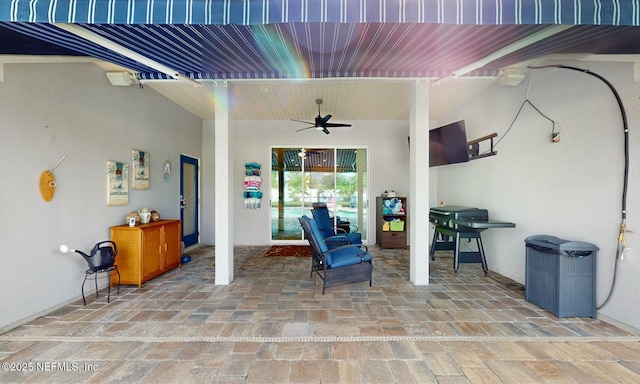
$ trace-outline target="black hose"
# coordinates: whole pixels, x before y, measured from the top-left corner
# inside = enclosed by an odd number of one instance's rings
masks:
[[[620,235],[619,233],[612,283],[607,297],[603,303],[596,308],[599,309],[606,305],[612,295],[615,285],[618,266],[618,262],[621,258],[624,251],[624,247],[622,243],[626,224],[627,204],[628,175],[629,171],[629,132],[626,114],[622,101],[615,87],[606,79],[602,76],[585,69],[563,65],[546,65],[542,66],[529,66],[528,68],[533,69],[556,68],[572,70],[588,74],[597,78],[607,85],[615,97],[620,109],[623,124],[624,138],[624,159],[625,163],[624,168],[622,200],[621,214],[622,222],[620,226]]]

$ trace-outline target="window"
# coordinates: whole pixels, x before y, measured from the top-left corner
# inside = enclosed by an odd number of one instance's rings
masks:
[[[367,217],[368,205],[367,189],[368,181],[366,148],[287,148],[277,147],[272,149],[271,192],[271,232],[273,241],[284,240],[303,240],[303,234],[297,218],[303,215],[311,216],[312,203],[320,202],[326,203],[337,224],[338,220],[357,226],[364,242],[367,238]]]

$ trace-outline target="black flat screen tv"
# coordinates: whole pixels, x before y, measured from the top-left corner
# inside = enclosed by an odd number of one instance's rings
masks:
[[[463,120],[442,126],[429,131],[429,167],[465,162],[469,161],[468,147],[466,137],[465,122]]]

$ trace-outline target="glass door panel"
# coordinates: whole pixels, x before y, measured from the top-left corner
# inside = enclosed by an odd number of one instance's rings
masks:
[[[271,194],[271,237],[272,241],[285,240],[303,240],[303,235],[297,218],[302,215],[312,216],[313,203],[325,203],[328,208],[336,226],[347,230],[351,229],[360,232],[363,240],[367,240],[367,212],[368,208],[367,187],[367,149],[360,148],[272,148]]]
[[[363,241],[367,239],[367,210],[368,206],[367,187],[367,150],[364,148],[338,148],[336,151],[336,190],[337,200],[335,215],[343,222],[342,226],[345,230],[350,229],[361,233]]]
[[[335,213],[336,205],[335,176],[335,150],[328,148],[311,148],[305,150],[303,160],[304,160],[305,188],[306,196],[305,194],[304,211],[305,215],[312,216],[311,210],[314,203],[325,203],[333,217]]]
[[[272,148],[272,155],[271,186],[271,240],[302,240],[302,231],[298,219],[302,214],[302,207],[304,195],[303,184],[303,164],[302,159],[299,155],[300,149],[288,148]]]

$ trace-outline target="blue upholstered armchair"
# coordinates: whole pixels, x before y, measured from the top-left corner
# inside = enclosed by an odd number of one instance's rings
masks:
[[[362,234],[357,232],[357,226],[349,224],[350,231],[348,232],[341,228],[334,228],[334,221],[330,216],[328,208],[325,204],[314,204],[312,212],[313,217],[317,224],[320,230],[320,232],[330,248],[348,243],[353,244],[362,244]],[[343,239],[345,235],[347,239]]]
[[[340,246],[333,248],[329,248],[317,224],[316,220],[306,216],[301,216],[299,220],[302,227],[313,251],[311,277],[315,271],[319,277],[323,280],[323,285],[322,294],[326,293],[324,289],[333,285],[358,282],[363,281],[369,281],[369,287],[372,283],[372,256],[369,254],[366,246],[361,244],[351,244]]]

